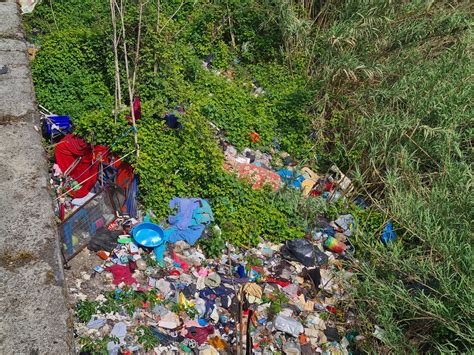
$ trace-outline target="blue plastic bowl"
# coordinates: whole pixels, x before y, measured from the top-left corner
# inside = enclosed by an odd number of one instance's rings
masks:
[[[158,225],[153,223],[145,222],[134,226],[132,230],[132,235],[135,241],[142,246],[147,247],[153,248],[158,246],[162,244],[164,239],[164,232],[162,228]]]

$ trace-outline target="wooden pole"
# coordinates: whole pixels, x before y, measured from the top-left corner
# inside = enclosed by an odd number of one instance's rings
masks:
[[[157,14],[156,29],[156,33],[158,36],[160,25],[161,6],[160,0],[157,0]],[[154,58],[154,74],[157,74],[158,68],[158,57],[155,51]]]
[[[131,112],[132,121],[132,125],[134,129],[134,140],[137,159],[139,156],[139,151],[138,138],[137,134],[136,125],[135,114],[133,108],[133,95],[130,77],[130,73],[128,59],[128,54],[126,42],[126,34],[124,20],[124,15],[123,0],[120,0],[120,4],[119,13],[121,22],[121,26],[123,39],[124,55],[125,61],[125,65],[127,80],[129,96]]]
[[[231,41],[233,49],[235,49],[236,45],[235,37],[233,31],[233,27],[232,22],[231,15],[229,7],[228,0],[226,4],[227,6],[228,20],[230,36],[231,36]]]
[[[114,119],[116,124],[119,110],[122,104],[121,89],[120,71],[119,67],[118,54],[117,26],[116,21],[116,11],[115,9],[117,5],[115,0],[110,0],[110,4],[112,20],[113,32],[114,61],[115,67],[115,100]]]
[[[135,59],[134,64],[134,68],[132,82],[132,92],[134,96],[135,94],[135,90],[136,76],[138,71],[139,55],[140,50],[141,32],[142,27],[143,7],[149,2],[143,2],[140,0],[139,21],[137,38],[136,45]]]

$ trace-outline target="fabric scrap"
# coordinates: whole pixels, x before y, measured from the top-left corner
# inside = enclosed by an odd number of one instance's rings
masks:
[[[187,332],[185,336],[187,338],[195,340],[199,345],[204,344],[207,340],[209,335],[214,333],[214,327],[211,325],[209,325],[205,327],[192,327],[186,328]]]
[[[137,281],[134,277],[133,278],[129,267],[121,265],[116,264],[112,266],[105,268],[105,270],[111,272],[113,276],[113,284],[117,285],[123,282],[127,285],[131,285],[138,282]]]

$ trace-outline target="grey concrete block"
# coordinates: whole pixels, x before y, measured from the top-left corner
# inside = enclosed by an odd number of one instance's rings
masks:
[[[26,121],[31,122],[33,118],[33,113],[36,109],[35,98],[25,43],[18,40],[0,38],[0,69],[5,67],[7,71],[5,74],[0,74],[0,124],[21,121]]]
[[[21,29],[21,21],[18,7],[16,3],[10,2],[0,2],[0,37],[7,38],[23,38],[23,33]]]
[[[59,245],[52,207],[52,201],[49,193],[44,152],[42,148],[39,134],[31,124],[21,123],[13,125],[2,125],[0,131],[0,212],[0,272],[2,276],[0,289],[0,353],[5,354],[31,353],[50,354],[64,354],[70,351],[70,330],[68,326],[69,313],[66,307],[62,266],[58,253]]]
[[[59,243],[48,181],[45,153],[41,143],[41,136],[34,127],[39,125],[38,115],[30,69],[20,24],[18,9],[16,3],[0,1],[0,69],[7,68],[6,73],[0,75],[0,276],[0,354],[65,354],[72,353],[72,334],[70,314],[66,304],[63,270],[59,252]]]

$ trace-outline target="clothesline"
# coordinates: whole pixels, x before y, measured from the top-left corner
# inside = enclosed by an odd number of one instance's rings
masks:
[[[114,141],[104,152],[100,153],[93,163],[86,169],[76,178],[75,179],[76,181],[83,175],[87,172],[106,154],[110,151],[113,146],[117,144],[120,140],[129,134],[131,130],[136,130],[136,128],[132,126],[121,136]],[[82,183],[88,180],[89,178],[81,182]],[[95,176],[96,174],[92,175]]]
[[[134,150],[130,152],[116,160],[112,163],[106,166],[105,169],[109,167],[122,160],[129,155],[134,153],[135,152],[135,148]],[[56,201],[65,196],[73,189],[69,189],[69,190],[62,194],[58,196],[55,200]],[[97,172],[95,173],[80,183],[81,184],[85,183],[87,181],[92,178],[96,176],[99,172]]]

